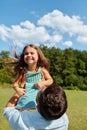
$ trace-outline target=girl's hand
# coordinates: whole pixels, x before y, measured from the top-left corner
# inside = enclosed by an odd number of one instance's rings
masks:
[[[35,88],[36,86],[39,90],[42,86],[41,82],[37,82],[33,85],[35,85]]]
[[[38,82],[34,84],[36,86],[34,87],[40,88],[41,85],[40,82]]]
[[[15,87],[15,90],[19,96],[22,96],[26,93],[26,89],[17,87]]]
[[[43,88],[44,86],[45,85],[41,82],[37,82],[34,84],[36,88],[37,87],[39,89]]]

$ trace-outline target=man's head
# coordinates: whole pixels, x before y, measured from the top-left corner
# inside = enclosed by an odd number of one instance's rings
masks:
[[[49,120],[57,119],[63,115],[66,111],[67,107],[67,102],[66,95],[62,88],[59,86],[55,84],[51,84],[51,85],[44,90],[45,91],[41,91],[39,92],[37,100],[38,100],[39,110],[40,114],[45,118]]]

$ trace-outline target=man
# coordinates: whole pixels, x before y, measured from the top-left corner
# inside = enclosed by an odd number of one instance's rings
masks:
[[[12,129],[13,130],[68,130],[68,119],[66,113],[65,113],[67,109],[67,102],[66,95],[62,88],[57,85],[53,84],[51,84],[51,85],[43,90],[41,90],[38,92],[36,100],[37,102],[36,110],[33,112],[26,110],[20,111],[16,109],[15,110],[15,105],[18,99],[18,97],[17,96],[13,96],[9,101],[6,106],[4,110],[4,114],[7,118]]]

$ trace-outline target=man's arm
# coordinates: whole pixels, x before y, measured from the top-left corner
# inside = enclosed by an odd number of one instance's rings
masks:
[[[7,119],[11,128],[13,129],[11,130],[20,130],[18,129],[23,130],[27,130],[28,129],[24,122],[25,121],[23,121],[21,116],[22,116],[20,111],[14,108],[14,107],[16,104],[19,98],[20,97],[16,94],[14,94],[11,98],[6,105],[4,109],[3,114]]]
[[[16,105],[19,98],[18,94],[16,93],[15,93],[8,102],[5,107],[14,107]]]
[[[17,102],[19,99],[20,98],[16,92],[10,99],[7,103],[5,107],[12,107],[16,106]],[[18,111],[30,110],[30,108],[22,108]]]

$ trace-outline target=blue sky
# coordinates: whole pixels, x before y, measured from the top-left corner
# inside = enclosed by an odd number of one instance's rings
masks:
[[[11,51],[16,45],[19,51],[20,50],[27,44],[34,43],[38,45],[39,45],[43,44],[48,46],[49,47],[55,46],[61,49],[65,49],[70,47],[74,49],[83,50],[87,50],[87,0],[1,0],[0,3],[0,52],[3,50]]]

